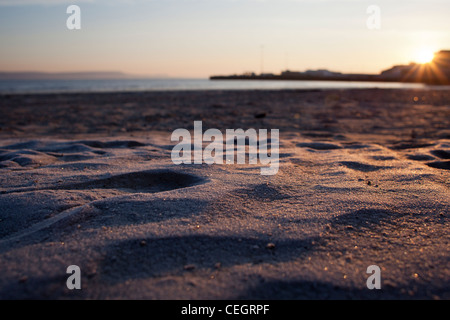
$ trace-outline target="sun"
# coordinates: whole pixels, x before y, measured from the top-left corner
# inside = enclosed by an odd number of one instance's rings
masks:
[[[428,48],[421,48],[416,52],[415,59],[417,63],[424,64],[428,63],[432,61],[434,57],[434,54],[432,50]]]

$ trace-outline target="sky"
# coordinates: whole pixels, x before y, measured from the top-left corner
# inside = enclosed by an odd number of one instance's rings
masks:
[[[0,71],[78,72],[83,71],[120,71],[141,76],[164,76],[186,78],[205,78],[211,75],[238,74],[249,72],[279,73],[284,70],[328,69],[334,71],[358,73],[377,73],[396,64],[405,64],[420,59],[420,53],[450,48],[450,1],[445,0],[249,0],[73,0],[0,0]],[[69,30],[65,23],[70,16],[65,10],[73,3],[81,8],[81,30]],[[372,16],[366,10],[371,4],[380,7],[380,29],[367,28],[367,20]]]

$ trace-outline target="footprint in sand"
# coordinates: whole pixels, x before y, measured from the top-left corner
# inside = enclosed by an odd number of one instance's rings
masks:
[[[62,219],[66,219],[75,215],[84,215],[87,207],[94,206],[97,201],[104,201],[104,196],[119,195],[124,195],[136,193],[155,193],[189,187],[205,182],[203,178],[193,175],[167,170],[148,171],[127,173],[105,178],[93,179],[88,181],[55,186],[51,188],[33,189],[23,189],[8,191],[0,196],[0,207],[5,208],[0,213],[2,221],[2,231],[0,235],[6,241],[22,238],[43,229],[51,226]],[[68,203],[68,198],[78,198],[72,206],[64,207]],[[76,191],[67,193],[58,193],[57,190]],[[29,206],[33,206],[34,210],[29,210]]]
[[[301,147],[308,148],[316,150],[328,150],[341,149],[342,147],[338,145],[329,143],[317,142],[312,142],[310,143],[301,143],[297,144],[297,147]]]
[[[435,146],[435,143],[428,143],[410,142],[399,142],[401,143],[394,144],[391,148],[391,149],[396,150],[400,150],[415,149],[424,148],[428,147]]]
[[[256,264],[265,261],[288,261],[292,258],[292,254],[302,254],[313,248],[313,239],[309,238],[297,240],[286,240],[277,242],[276,247],[268,247],[269,239],[264,240],[243,237],[198,235],[194,236],[163,237],[143,239],[135,239],[119,241],[107,247],[105,258],[99,266],[102,281],[115,284],[123,282],[123,279],[145,279],[151,277],[156,277],[166,274],[181,274],[197,269],[213,269],[216,263],[221,261],[221,267],[229,267],[252,263]],[[188,265],[188,269],[182,267]]]
[[[447,170],[450,170],[450,161],[437,161],[428,163],[426,164],[430,167]],[[450,151],[441,149],[437,149],[430,152],[432,154],[441,159],[446,159],[444,160],[450,159]]]
[[[137,141],[121,140],[108,141],[104,142],[100,141],[72,141],[68,142],[40,141],[32,141],[5,146],[0,151],[0,168],[8,168],[12,169],[21,168],[34,168],[48,165],[59,161],[68,162],[74,162],[92,159],[108,153],[105,149],[132,148],[141,147],[146,145]]]
[[[167,170],[162,171],[149,171],[128,173],[106,178],[91,180],[86,182],[74,183],[56,187],[54,190],[81,190],[104,189],[112,189],[122,191],[128,193],[152,193],[165,191],[188,187],[204,181],[199,177]]]
[[[448,170],[450,170],[450,161],[436,161],[438,162],[433,162],[427,163],[428,166],[434,168]]]
[[[450,151],[446,150],[442,150],[438,149],[430,152],[432,154],[437,157],[441,159],[450,159]]]
[[[450,161],[433,161],[434,160],[438,160],[435,158],[438,158],[444,160],[450,159],[450,151],[442,149],[437,149],[429,151],[430,154],[413,154],[407,155],[407,158],[411,160],[418,161],[431,161],[433,162],[427,162],[426,165],[433,168],[446,170],[450,170]]]
[[[41,166],[50,164],[56,162],[57,158],[51,155],[42,152],[31,150],[23,150],[21,151],[5,151],[0,154],[0,168],[11,168],[34,167]]]
[[[80,141],[80,143],[82,143],[88,146],[95,148],[103,149],[112,148],[133,148],[146,146],[147,145],[140,142],[127,140],[118,140],[116,141],[110,141],[106,142],[98,141]]]
[[[411,155],[408,155],[407,158],[411,160],[418,161],[427,161],[434,160],[435,158],[429,155],[423,154],[415,154]]]
[[[359,162],[347,161],[342,161],[344,162],[340,162],[340,164],[350,169],[359,171],[364,172],[371,172],[380,170],[384,169],[388,169],[391,167],[385,166],[379,166],[364,164]]]
[[[372,156],[371,158],[378,161],[389,161],[396,160],[396,158],[391,156]]]

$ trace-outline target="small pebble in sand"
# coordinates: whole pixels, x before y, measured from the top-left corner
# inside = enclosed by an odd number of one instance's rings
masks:
[[[192,264],[189,264],[184,266],[184,270],[189,271],[191,271],[195,269],[196,267],[196,266]]]
[[[147,242],[144,240],[143,239],[140,243],[140,246],[143,247],[147,245]]]
[[[222,265],[220,264],[222,263],[219,262],[215,263],[214,268],[216,269],[220,269]]]
[[[272,249],[270,250],[275,249],[275,244],[273,243],[268,243],[266,246],[267,249]]]
[[[367,181],[367,185],[370,186],[372,185],[372,182],[371,181]]]

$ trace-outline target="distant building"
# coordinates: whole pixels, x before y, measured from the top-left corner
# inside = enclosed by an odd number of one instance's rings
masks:
[[[382,71],[380,75],[384,79],[389,79],[387,80],[396,79],[403,79],[407,78],[409,73],[413,72],[414,69],[417,68],[418,64],[414,63],[410,63],[409,65],[398,65],[394,66],[389,69]]]
[[[309,77],[320,78],[335,77],[343,75],[341,74],[343,73],[328,71],[330,70],[321,69],[317,70],[308,70],[304,72],[292,71],[287,70],[282,72],[281,75],[283,77]]]
[[[435,56],[432,62],[433,63],[440,69],[448,74],[450,71],[450,50],[441,50],[435,54]]]
[[[436,52],[434,57],[431,63],[429,64],[424,76],[424,82],[432,84],[450,84],[450,50],[443,50]]]
[[[438,52],[434,55],[434,56],[432,64],[434,64],[435,68],[439,69],[445,76],[446,77],[448,82],[450,82],[450,50],[442,50]]]
[[[303,75],[303,72],[294,71],[286,70],[281,73],[281,76],[288,77],[297,77]]]
[[[307,75],[315,76],[320,77],[332,77],[342,75],[342,73],[329,71],[330,70],[320,69],[318,70],[308,70],[304,73]]]
[[[338,81],[369,81],[392,82],[412,82],[429,84],[450,85],[450,50],[442,50],[434,54],[436,55],[430,63],[419,64],[413,62],[407,65],[397,65],[383,71],[379,74],[362,74],[333,72],[325,69],[313,70],[308,70],[303,72],[287,70],[278,75],[267,73],[263,73],[257,76],[254,72],[249,72],[242,75],[222,76],[215,76],[209,77],[213,80],[221,79],[266,80],[315,80]]]
[[[430,63],[423,64],[411,63],[408,65],[398,65],[381,72],[380,77],[384,80],[390,81],[413,82],[418,82],[430,84],[450,84],[450,50],[443,50],[436,53],[433,59]]]

